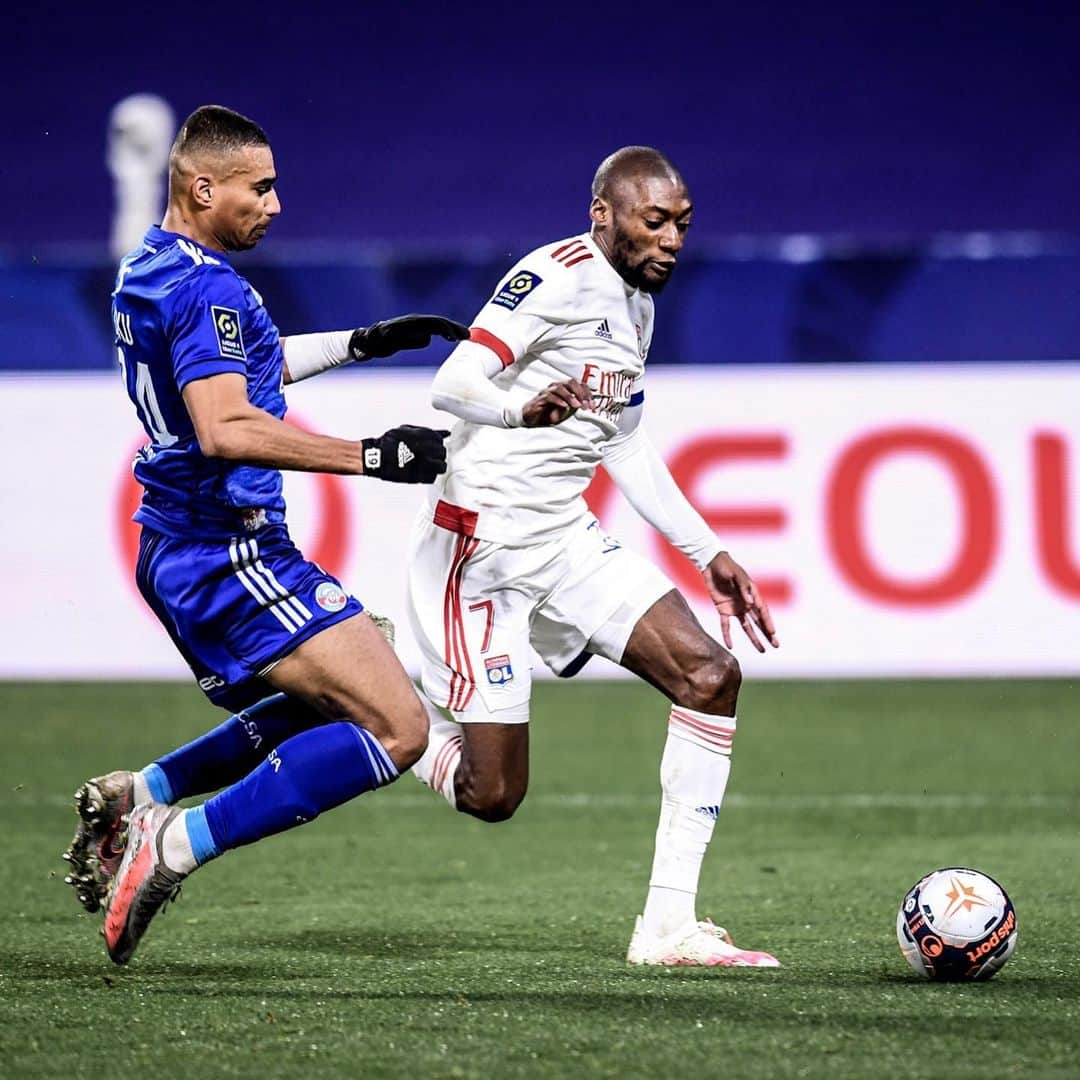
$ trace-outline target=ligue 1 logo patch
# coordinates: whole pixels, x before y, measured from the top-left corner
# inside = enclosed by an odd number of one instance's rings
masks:
[[[315,594],[315,598],[318,605],[325,610],[332,613],[340,611],[347,602],[348,596],[339,585],[333,582],[323,582],[318,587]]]
[[[246,356],[240,328],[239,314],[237,310],[218,306],[212,306],[211,311],[220,352],[220,355],[227,358],[245,360]]]
[[[497,686],[510,682],[513,678],[513,672],[510,657],[504,654],[484,659],[488,682]]]
[[[529,271],[521,271],[516,274],[503,285],[490,302],[511,310],[515,309],[528,294],[541,284],[543,279],[538,275]]]

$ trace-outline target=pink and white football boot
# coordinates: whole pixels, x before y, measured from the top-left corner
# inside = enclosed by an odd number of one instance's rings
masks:
[[[687,924],[665,937],[650,935],[644,930],[642,917],[638,915],[627,955],[627,963],[634,965],[723,967],[780,967],[778,960],[766,952],[739,949],[733,944],[730,934],[707,919]]]

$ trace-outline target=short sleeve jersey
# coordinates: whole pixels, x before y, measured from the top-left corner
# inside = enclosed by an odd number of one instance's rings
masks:
[[[188,238],[153,227],[147,232],[142,246],[120,263],[112,305],[115,348],[129,394],[149,441],[137,454],[133,470],[145,493],[134,519],[169,536],[211,539],[234,536],[257,524],[284,521],[281,472],[274,470],[204,456],[181,394],[187,383],[225,372],[244,375],[250,403],[281,419],[286,410],[282,384],[283,356],[277,328],[270,319],[258,293],[230,266],[221,253],[206,249]]]
[[[601,459],[603,444],[616,434],[622,410],[643,400],[643,373],[653,329],[653,298],[625,282],[587,233],[541,247],[516,264],[474,321],[470,340],[493,351],[504,367],[491,381],[522,404],[552,383],[575,377],[590,388],[596,405],[551,428],[505,429],[461,420],[454,428],[448,443],[448,472],[437,482],[432,498],[475,512],[475,536],[515,547],[549,537],[588,512],[582,495]]]

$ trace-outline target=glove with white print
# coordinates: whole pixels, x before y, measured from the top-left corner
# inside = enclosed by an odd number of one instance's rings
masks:
[[[432,483],[436,477],[446,471],[446,450],[443,440],[451,433],[447,430],[438,430],[412,425],[403,425],[389,430],[379,437],[362,439],[364,475],[395,483]]]

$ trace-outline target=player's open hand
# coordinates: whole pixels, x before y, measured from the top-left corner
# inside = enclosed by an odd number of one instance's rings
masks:
[[[399,351],[426,348],[435,335],[454,342],[468,340],[470,333],[469,328],[455,321],[441,316],[420,314],[410,314],[374,323],[370,327],[354,330],[349,341],[349,353],[354,361],[387,357]]]
[[[720,616],[723,641],[728,650],[733,647],[730,624],[732,618],[736,619],[755,648],[762,653],[766,651],[757,631],[775,648],[779,648],[779,642],[768,606],[747,572],[725,552],[721,552],[708,564],[703,573],[713,604]]]
[[[551,384],[524,405],[522,411],[523,427],[542,427],[559,425],[580,409],[589,409],[593,407],[593,398],[589,388],[576,379],[570,379],[563,382]]]

